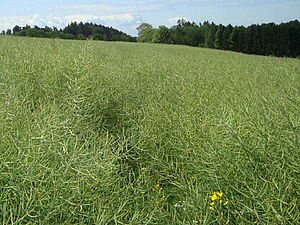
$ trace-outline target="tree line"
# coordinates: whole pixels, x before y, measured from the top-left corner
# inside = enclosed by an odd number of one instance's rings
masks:
[[[196,24],[196,23],[183,20],[179,20],[176,25],[170,28],[163,26],[159,26],[159,28],[153,28],[151,24],[145,23],[142,24],[137,28],[138,32],[138,37],[137,41],[142,42],[146,42],[172,44],[176,44],[203,47],[240,52],[250,54],[266,55],[296,57],[300,57],[300,24],[298,20],[288,22],[279,24],[272,23],[257,25],[252,25],[247,27],[241,26],[234,26],[230,25],[225,26],[221,24],[217,25],[207,21],[202,24]]]
[[[137,38],[131,36],[114,28],[92,23],[81,23],[72,22],[62,29],[58,29],[55,27],[47,27],[41,28],[37,26],[31,27],[27,24],[25,27],[15,26],[12,30],[10,29],[1,32],[2,35],[10,35],[36,37],[71,39],[76,39],[83,40],[87,39],[109,41],[149,42],[156,43],[175,44],[235,51],[250,54],[296,57],[300,57],[300,22],[297,20],[279,24],[271,23],[258,25],[256,24],[246,27],[242,26],[237,26],[217,24],[206,21],[198,24],[193,22],[183,20],[178,20],[177,25],[170,28],[163,26],[156,28],[147,23],[143,23],[137,28],[138,34]]]
[[[8,29],[6,32],[4,31],[1,32],[2,35],[9,35],[24,36],[46,38],[51,38],[72,39],[83,40],[90,39],[94,40],[113,41],[124,41],[135,42],[137,39],[125,33],[111,27],[107,27],[102,25],[98,25],[93,23],[82,23],[72,22],[62,29],[58,29],[55,27],[50,27],[46,26],[43,28],[36,26],[32,27],[28,25],[21,27],[17,25],[12,29]]]

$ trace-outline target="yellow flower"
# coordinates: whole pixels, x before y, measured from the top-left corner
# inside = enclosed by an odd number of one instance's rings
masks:
[[[215,205],[215,202],[211,202],[210,205],[213,206]]]
[[[217,192],[217,194],[221,199],[223,196],[223,192]]]
[[[213,196],[210,196],[210,197],[212,201],[215,201],[219,198],[217,194],[215,192],[211,195]]]

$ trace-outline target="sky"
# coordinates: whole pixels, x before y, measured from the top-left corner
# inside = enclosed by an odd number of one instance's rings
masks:
[[[201,22],[208,21],[217,23],[237,25],[248,25],[252,24],[273,22],[277,23],[286,22],[297,19],[300,20],[300,0],[97,0],[0,0],[0,30],[4,30],[12,28],[16,25],[23,26],[27,25],[48,26],[62,28],[72,21],[83,22],[92,22],[113,27],[132,35],[137,35],[136,27],[141,23],[146,22],[151,24],[155,27],[162,25],[171,26],[176,24],[177,20],[183,18],[190,21]]]

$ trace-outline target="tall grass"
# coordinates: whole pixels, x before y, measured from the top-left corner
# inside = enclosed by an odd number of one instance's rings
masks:
[[[300,122],[300,60],[291,59],[251,56],[235,53],[178,46],[126,43],[89,42],[1,37],[0,42],[0,220],[2,224],[251,224],[297,224],[300,220],[300,150],[299,146]],[[211,210],[209,197],[213,191],[221,191],[229,204]]]

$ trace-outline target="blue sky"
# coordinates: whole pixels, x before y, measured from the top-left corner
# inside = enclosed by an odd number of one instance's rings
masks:
[[[202,22],[206,20],[212,21],[218,23],[237,25],[249,25],[253,23],[261,23],[272,22],[279,23],[297,19],[300,20],[300,0],[138,0],[97,0],[47,0],[0,0],[0,30],[5,30],[12,27],[17,24],[23,26],[27,24],[31,25],[46,26],[44,25],[52,26],[63,27],[71,21],[94,22],[114,27],[133,35],[136,35],[136,27],[143,22],[147,22],[155,26],[164,24],[170,26],[174,25],[179,18],[183,18],[197,22]]]

